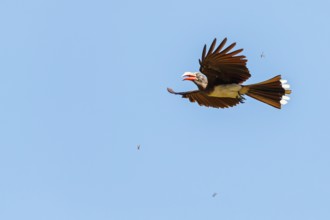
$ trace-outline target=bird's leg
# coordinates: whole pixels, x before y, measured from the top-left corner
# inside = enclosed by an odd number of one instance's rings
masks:
[[[240,103],[244,103],[245,97],[244,99],[243,94],[242,96],[238,90],[238,94],[237,98],[238,98]]]

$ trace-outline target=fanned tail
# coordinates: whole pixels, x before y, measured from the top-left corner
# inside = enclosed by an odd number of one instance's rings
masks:
[[[291,94],[291,90],[289,90],[290,86],[287,82],[286,80],[282,80],[280,75],[278,75],[273,78],[256,84],[248,85],[243,86],[241,94],[245,94],[260,101],[279,109],[281,109],[281,106],[286,104],[290,98],[289,98],[288,94]]]

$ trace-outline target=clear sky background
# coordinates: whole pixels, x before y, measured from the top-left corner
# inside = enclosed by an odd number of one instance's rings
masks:
[[[239,220],[326,220],[330,219],[330,150],[329,137],[330,127],[329,80],[330,23],[329,1],[259,1],[255,0],[221,1],[217,0],[193,1],[146,1],[123,1],[11,0],[0,0],[0,220],[83,220],[87,219],[140,220],[209,220],[216,219]],[[216,36],[219,41],[228,36],[228,43],[237,42],[237,49],[243,48],[252,77],[246,83],[255,83],[280,74],[291,83],[293,91],[289,104],[278,110],[250,98],[242,105],[228,109],[213,109],[202,107],[167,92],[166,86],[182,92],[196,87],[190,82],[183,82],[180,76],[186,71],[198,71],[203,44],[210,44]],[[266,57],[259,58],[262,51]]]

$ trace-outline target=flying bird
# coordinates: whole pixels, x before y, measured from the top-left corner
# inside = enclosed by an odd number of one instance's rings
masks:
[[[216,197],[217,195],[216,191],[215,193],[212,194],[212,197]]]
[[[244,102],[244,95],[246,95],[279,109],[291,99],[287,96],[291,93],[290,87],[286,80],[282,80],[280,74],[268,80],[256,84],[246,85],[242,85],[243,82],[247,80],[251,76],[246,65],[247,61],[246,57],[243,55],[237,55],[244,50],[240,49],[230,52],[234,48],[237,43],[233,43],[224,49],[227,39],[226,37],[215,50],[216,40],[215,38],[207,52],[207,45],[204,46],[201,59],[199,61],[200,67],[199,72],[186,72],[181,76],[186,80],[191,81],[197,85],[198,90],[183,92],[175,92],[172,88],[167,88],[168,92],[181,96],[188,99],[192,102],[196,102],[201,106],[220,108],[228,108]]]

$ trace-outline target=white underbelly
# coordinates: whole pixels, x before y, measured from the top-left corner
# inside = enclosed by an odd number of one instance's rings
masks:
[[[242,87],[241,85],[235,84],[226,84],[224,85],[219,85],[215,87],[213,91],[209,94],[207,95],[214,97],[222,97],[235,98],[239,96],[238,92],[239,92]]]

